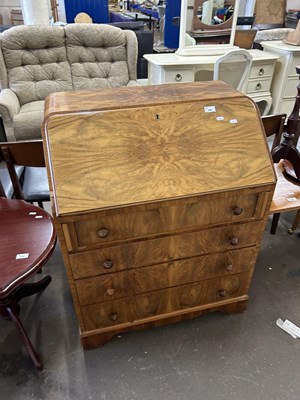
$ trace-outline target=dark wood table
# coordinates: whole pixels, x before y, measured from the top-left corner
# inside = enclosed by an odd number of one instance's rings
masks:
[[[12,321],[18,330],[24,343],[36,367],[40,369],[42,366],[36,353],[30,341],[19,317],[19,313],[20,307],[18,303],[23,298],[39,292],[47,287],[51,280],[51,276],[47,276],[35,283],[26,283],[27,280],[40,270],[50,257],[54,249],[56,241],[56,235],[51,216],[44,210],[38,207],[20,200],[13,200],[0,197],[0,316],[5,319]]]

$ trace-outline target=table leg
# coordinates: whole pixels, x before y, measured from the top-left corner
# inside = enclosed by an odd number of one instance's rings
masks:
[[[291,228],[288,231],[288,233],[293,234],[294,232],[297,228],[299,224],[300,220],[300,210],[298,210],[295,218]]]
[[[8,306],[6,309],[9,316],[11,320],[15,325],[27,350],[36,368],[40,370],[42,369],[42,365],[36,352],[28,336],[18,315],[18,312],[12,307]]]

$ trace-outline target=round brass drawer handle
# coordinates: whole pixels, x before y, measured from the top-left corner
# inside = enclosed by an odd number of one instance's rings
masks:
[[[108,229],[104,228],[101,228],[97,233],[98,237],[102,238],[106,238],[107,237],[109,233]]]
[[[243,212],[243,208],[236,206],[235,206],[231,209],[233,209],[233,214],[235,215],[239,215]]]
[[[230,244],[233,245],[233,246],[238,244],[238,238],[236,237],[230,239]]]
[[[256,86],[256,90],[261,90],[262,86],[259,82]]]
[[[259,71],[259,76],[265,75],[264,74],[265,72],[263,68],[260,68]]]
[[[228,264],[225,268],[226,271],[229,272],[233,270],[233,265],[232,264]]]
[[[114,295],[115,291],[115,289],[113,288],[109,288],[106,290],[106,294],[109,296],[110,296]]]
[[[182,75],[178,73],[177,75],[176,73],[175,80],[177,82],[178,82],[182,80]]]
[[[219,290],[219,293],[220,297],[226,297],[228,293],[227,290]]]
[[[104,269],[111,269],[113,266],[113,261],[109,259],[108,259],[104,261],[103,264],[102,263]]]
[[[113,321],[116,321],[118,318],[118,314],[115,313],[110,315],[110,319]]]

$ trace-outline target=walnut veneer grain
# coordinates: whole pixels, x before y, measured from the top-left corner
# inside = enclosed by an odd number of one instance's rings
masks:
[[[43,130],[48,172],[53,196],[53,210],[74,303],[80,327],[82,344],[86,348],[100,345],[119,332],[150,327],[194,317],[210,311],[241,312],[246,308],[249,287],[275,184],[275,177],[259,114],[253,101],[220,82],[197,83],[123,88],[86,92],[54,93],[47,98]]]

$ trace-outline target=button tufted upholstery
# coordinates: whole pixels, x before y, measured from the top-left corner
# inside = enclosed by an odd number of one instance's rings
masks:
[[[71,24],[64,26],[16,26],[0,34],[0,82],[1,86],[0,99],[0,115],[2,116],[8,140],[20,140],[41,138],[40,128],[43,117],[44,100],[52,92],[76,90],[86,90],[136,85],[137,41],[136,36],[133,31],[125,30],[103,24]]]

